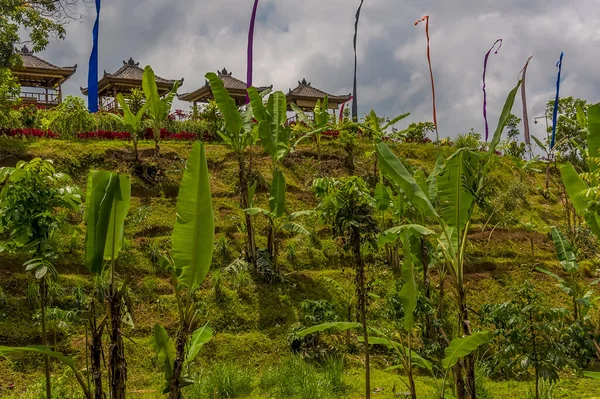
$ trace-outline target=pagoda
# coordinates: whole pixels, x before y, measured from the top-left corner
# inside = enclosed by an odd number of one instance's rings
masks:
[[[293,103],[303,110],[312,111],[315,107],[318,100],[323,101],[324,97],[328,96],[328,108],[334,110],[334,115],[337,108],[342,104],[349,101],[351,95],[333,95],[325,92],[312,86],[311,83],[303,79],[302,81],[298,81],[298,86],[292,90],[291,88],[286,95],[287,102],[288,104]]]
[[[22,61],[21,65],[11,68],[11,72],[21,86],[20,98],[24,104],[32,104],[39,107],[48,108],[52,108],[58,106],[62,101],[62,84],[76,72],[77,65],[70,67],[60,67],[50,63],[35,55],[25,45],[21,50],[16,52],[20,57]]]
[[[127,61],[123,61],[123,66],[113,73],[107,73],[105,70],[103,76],[98,83],[98,93],[100,109],[107,111],[117,108],[116,96],[120,93],[126,95],[130,93],[131,89],[142,89],[142,84],[144,69],[139,66],[139,62],[135,62],[132,57]],[[177,80],[168,80],[156,75],[156,83],[159,95],[163,96],[170,92]],[[87,96],[88,92],[88,88],[81,88],[81,92]],[[183,85],[184,78],[179,80],[180,85]]]
[[[247,85],[246,83],[232,76],[232,72],[228,72],[225,68],[221,71],[217,71],[218,76],[223,82],[225,88],[229,93],[231,97],[235,100],[237,106],[241,106],[246,103]],[[213,96],[208,81],[205,81],[205,84],[196,90],[192,92],[180,95],[177,97],[182,101],[191,102],[196,107],[198,102],[205,103],[213,99]],[[259,92],[272,89],[273,85],[266,87],[256,87]]]

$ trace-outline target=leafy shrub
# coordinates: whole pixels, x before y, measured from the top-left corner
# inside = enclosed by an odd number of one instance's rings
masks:
[[[50,112],[52,113],[52,121],[50,125],[50,129],[59,133],[61,137],[66,139],[75,138],[77,133],[93,131],[96,127],[96,122],[93,116],[89,113],[84,101],[81,97],[67,96],[60,105]]]
[[[301,304],[302,317],[304,324],[308,327],[319,324],[329,322],[334,322],[339,320],[339,317],[335,309],[334,303],[326,300],[304,300]]]
[[[482,138],[480,133],[476,133],[472,128],[471,131],[465,134],[459,134],[454,141],[454,145],[457,149],[464,148],[468,148],[479,149],[481,145],[481,140]]]
[[[124,124],[119,119],[115,118],[108,112],[98,112],[95,116],[97,126],[96,130],[103,131],[121,132],[125,132],[126,128]]]

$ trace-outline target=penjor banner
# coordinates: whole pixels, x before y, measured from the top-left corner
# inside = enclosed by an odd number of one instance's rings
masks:
[[[502,45],[502,39],[497,39],[489,50],[486,54],[484,58],[483,77],[483,88],[482,86],[483,94],[483,113],[485,128],[485,142],[488,143],[489,129],[487,117],[487,102],[486,81],[486,75],[488,59],[491,53],[499,42],[498,48],[495,50],[494,54],[497,54],[500,49]]]
[[[88,110],[93,113],[98,111],[98,45],[99,23],[101,4],[101,0],[95,0],[97,14],[92,34],[93,40],[92,51],[90,56],[88,74]]]
[[[250,21],[248,37],[247,58],[247,88],[251,87],[253,83],[253,44],[255,23],[257,11],[259,0],[255,0],[252,12]],[[250,102],[248,94],[246,94],[246,105]]]
[[[559,102],[560,80],[561,76],[562,65],[564,53],[561,52],[560,58],[556,65],[558,69],[558,76],[556,86],[556,95],[554,104],[553,115],[552,132],[550,148],[552,149],[555,144],[555,139],[557,123],[558,112]]]

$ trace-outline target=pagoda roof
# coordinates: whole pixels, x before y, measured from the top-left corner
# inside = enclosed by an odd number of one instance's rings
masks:
[[[98,88],[99,96],[112,96],[116,87],[117,92],[127,92],[132,88],[141,88],[143,79],[144,69],[139,66],[139,62],[135,62],[132,57],[127,61],[123,61],[123,65],[115,73],[107,73],[105,70],[103,76],[98,83]],[[155,76],[158,90],[161,95],[168,93],[177,81]],[[88,88],[80,88],[84,95],[88,94]],[[178,80],[182,86],[184,78]]]
[[[225,88],[236,101],[239,105],[241,102],[241,98],[245,102],[247,91],[247,84],[244,82],[232,76],[232,72],[228,72],[226,68],[217,72],[218,76],[223,82]],[[208,102],[208,100],[213,98],[211,89],[208,81],[205,81],[205,84],[193,92],[178,95],[179,100],[190,102]],[[261,87],[256,88],[260,92],[273,88],[272,84],[271,86]]]
[[[298,81],[298,86],[292,90],[290,88],[286,96],[288,102],[295,102],[299,99],[312,101],[322,100],[326,95],[328,98],[329,107],[337,107],[338,105],[348,101],[351,95],[352,94],[342,95],[333,95],[314,87],[305,78],[302,81]]]
[[[72,76],[77,71],[77,65],[69,67],[63,67],[57,66],[35,55],[25,45],[21,50],[16,52],[21,58],[21,65],[11,68],[12,73],[19,81],[22,86],[31,87],[41,87],[52,88],[62,83]]]

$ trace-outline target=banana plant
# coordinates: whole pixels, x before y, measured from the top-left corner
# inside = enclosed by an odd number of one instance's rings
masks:
[[[94,303],[90,306],[90,317],[91,341],[90,347],[91,361],[91,374],[94,381],[95,397],[103,397],[102,373],[101,369],[102,337],[105,326],[109,329],[109,385],[112,399],[124,399],[126,394],[127,366],[122,335],[123,323],[128,321],[129,314],[126,297],[127,288],[125,284],[119,285],[116,279],[116,260],[123,244],[124,236],[124,223],[131,203],[131,184],[129,176],[111,172],[94,170],[89,173],[86,195],[86,222],[85,255],[86,267],[94,274],[98,276],[108,275],[108,288],[106,296],[107,314],[98,322]],[[106,268],[104,260],[109,261]]]
[[[257,140],[257,134],[253,128],[252,122],[253,116],[251,107],[247,107],[245,111],[240,112],[234,100],[225,88],[221,79],[215,73],[209,72],[205,76],[210,85],[215,102],[224,120],[224,129],[217,132],[224,142],[234,153],[238,164],[238,178],[240,201],[240,206],[242,210],[249,208],[249,201],[250,201],[248,176],[250,172],[247,168],[246,163],[246,155],[247,151]],[[256,265],[257,254],[256,248],[254,227],[250,215],[245,212],[246,248],[246,260]]]
[[[170,112],[173,100],[176,94],[180,84],[180,82],[176,81],[171,90],[164,98],[160,97],[156,83],[156,78],[154,72],[150,66],[146,66],[143,73],[142,86],[145,97],[148,117],[151,119],[155,145],[155,157],[157,161],[159,158],[159,151],[160,131]]]
[[[372,150],[365,153],[366,158],[374,157],[373,170],[373,182],[378,181],[378,158],[376,148],[377,144],[383,141],[387,134],[387,130],[401,120],[409,116],[411,113],[404,113],[393,118],[388,122],[384,124],[381,118],[372,109],[365,119],[364,122],[359,125],[362,130],[368,133],[367,135],[371,140],[371,144],[373,145]],[[407,130],[403,130],[401,133]]]
[[[458,330],[467,336],[471,333],[467,307],[464,277],[464,263],[471,220],[476,203],[476,199],[484,188],[484,180],[491,167],[495,151],[513,105],[515,96],[521,82],[521,81],[510,91],[500,116],[498,124],[487,153],[483,155],[468,149],[459,149],[446,160],[436,180],[439,211],[434,206],[429,197],[402,163],[385,143],[381,142],[376,146],[382,173],[402,190],[407,200],[420,212],[436,222],[440,231],[436,241],[445,261],[447,270],[454,283],[457,292],[458,322]],[[466,380],[464,382],[459,367],[455,371],[459,399],[466,396],[475,397],[475,380],[474,359],[470,356],[464,360]]]
[[[321,164],[321,141],[322,133],[328,129],[329,121],[328,100],[328,96],[324,96],[322,104],[318,99],[313,111],[314,119],[313,121],[305,114],[303,110],[294,103],[289,104],[299,120],[309,127],[312,130],[306,135],[303,138],[314,136],[316,137],[318,163]]]
[[[138,143],[142,129],[142,120],[147,108],[147,103],[144,103],[139,110],[135,113],[131,110],[130,106],[121,93],[119,93],[116,99],[123,112],[123,116],[116,114],[109,113],[112,117],[125,125],[126,129],[130,134],[134,145],[135,160],[139,161]]]
[[[308,234],[305,228],[292,221],[306,212],[293,213],[282,219],[285,213],[285,197],[286,187],[285,178],[280,169],[282,161],[294,148],[299,141],[294,144],[290,143],[289,129],[285,124],[287,117],[287,102],[284,92],[278,91],[270,95],[265,106],[263,99],[254,87],[249,87],[248,93],[254,117],[258,122],[258,137],[263,148],[271,158],[273,177],[269,202],[269,211],[257,208],[245,210],[248,215],[264,214],[269,219],[268,242],[267,249],[274,267],[277,268],[278,247],[276,241],[277,232],[282,229],[289,230],[298,234]]]
[[[286,186],[285,180],[282,172],[277,170],[274,176],[269,199],[269,209],[257,207],[251,207],[245,210],[247,214],[252,216],[260,214],[264,215],[267,219],[269,223],[269,232],[267,248],[271,256],[271,260],[274,268],[277,269],[278,263],[279,244],[277,240],[280,232],[285,231],[296,234],[310,235],[309,231],[296,221],[299,217],[307,215],[312,211],[301,211],[288,214],[286,212],[285,198]],[[252,200],[249,204],[252,205]]]
[[[579,265],[570,243],[563,237],[556,227],[552,227],[551,232],[558,259],[564,271],[568,274],[568,278],[565,279],[541,267],[536,267],[537,270],[556,279],[558,287],[571,298],[573,317],[574,321],[579,321],[582,325],[589,317],[588,312],[594,304],[600,297],[593,297],[594,289],[588,289],[579,282],[577,276]],[[589,284],[590,287],[597,285],[600,280],[597,279]]]
[[[214,220],[208,167],[203,143],[194,143],[179,190],[176,206],[177,219],[172,236],[172,261],[166,258],[163,259],[163,264],[170,272],[178,309],[179,321],[174,340],[169,337],[164,327],[158,324],[154,328],[154,345],[165,374],[164,394],[168,394],[169,399],[182,399],[181,389],[194,382],[189,373],[189,367],[194,361],[202,346],[212,338],[212,331],[207,323],[197,329],[197,303],[195,295],[208,274],[212,260],[214,244]]]

